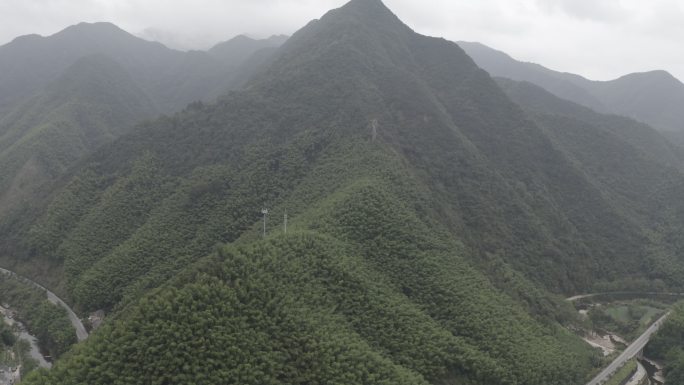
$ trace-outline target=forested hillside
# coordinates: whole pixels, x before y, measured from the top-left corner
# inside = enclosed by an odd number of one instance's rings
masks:
[[[262,40],[239,37],[218,45],[208,52],[180,52],[135,37],[109,23],[81,23],[48,37],[24,36],[0,47],[0,176],[0,220],[7,229],[3,238],[19,236],[16,221],[32,221],[26,215],[26,208],[37,210],[61,184],[60,179],[78,162],[103,145],[134,129],[135,125],[164,112],[174,111],[192,102],[211,100],[244,83],[251,73],[263,68],[286,38],[281,36]],[[13,255],[16,249],[11,241],[1,244],[0,260]],[[52,270],[43,264],[16,267],[30,275],[36,275],[35,269]],[[58,285],[59,277],[50,282]]]
[[[528,110],[537,123],[547,131],[556,145],[582,170],[592,185],[599,189],[615,210],[633,225],[641,227],[639,243],[632,246],[638,248],[639,253],[635,255],[635,262],[642,263],[643,272],[652,279],[650,283],[639,282],[640,274],[621,274],[614,269],[607,269],[604,275],[615,282],[602,286],[602,290],[633,288],[661,290],[667,285],[681,291],[681,278],[684,274],[682,239],[680,229],[684,226],[682,206],[678,196],[684,195],[683,153],[681,148],[673,144],[646,125],[620,116],[599,114],[585,107],[558,98],[530,83],[520,83],[500,78],[499,84],[512,99]]]
[[[299,30],[278,49],[257,60],[263,67],[241,88],[212,103],[194,102],[177,114],[142,123],[80,161],[32,206],[0,222],[0,243],[5,260],[17,267],[50,265],[64,275],[36,273],[38,279],[53,280],[80,313],[103,309],[110,315],[104,326],[60,360],[50,372],[34,373],[27,384],[244,384],[285,383],[580,384],[602,363],[599,353],[569,331],[576,321],[576,311],[562,296],[598,289],[643,287],[679,289],[684,277],[680,259],[682,153],[647,126],[625,118],[602,115],[557,98],[534,86],[491,79],[456,43],[416,34],[377,0],[355,0]],[[268,208],[266,237],[262,239],[262,208]]]
[[[119,65],[105,56],[89,56],[79,60],[47,88],[0,121],[0,163],[4,166],[0,170],[0,216],[23,204],[30,204],[37,196],[38,189],[62,175],[66,169],[98,147],[118,137],[132,128],[138,121],[155,116],[155,109],[152,102]]]

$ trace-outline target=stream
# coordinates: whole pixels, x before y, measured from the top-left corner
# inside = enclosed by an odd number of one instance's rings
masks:
[[[662,376],[662,369],[656,364],[647,358],[645,357],[638,360],[643,365],[646,370],[648,378],[649,378],[650,384],[655,385],[661,385],[664,383],[664,379]]]

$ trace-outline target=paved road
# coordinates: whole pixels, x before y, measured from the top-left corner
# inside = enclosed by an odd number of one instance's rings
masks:
[[[670,312],[668,312],[651,325],[646,331],[631,344],[609,365],[586,385],[598,385],[605,382],[621,367],[629,360],[637,355],[649,341],[651,336],[655,333],[665,320],[670,314]]]
[[[32,285],[37,288],[44,290],[47,294],[47,299],[52,303],[61,306],[66,309],[70,321],[76,331],[77,338],[79,342],[84,340],[89,336],[79,317],[75,313],[66,303],[52,292],[41,285],[31,280],[21,276],[9,270],[0,267],[0,272],[6,274],[14,276],[27,283]]]
[[[566,298],[566,301],[572,302],[577,300],[599,296],[604,295],[652,295],[675,296],[684,296],[684,293],[662,292],[649,292],[627,291],[621,292],[607,292],[586,294],[578,295]]]

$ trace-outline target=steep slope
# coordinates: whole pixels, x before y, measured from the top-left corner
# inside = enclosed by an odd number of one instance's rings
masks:
[[[649,158],[665,167],[681,168],[684,164],[684,151],[679,147],[673,144],[663,135],[647,125],[622,116],[600,113],[582,105],[574,103],[556,96],[541,87],[530,82],[519,82],[504,78],[497,78],[496,81],[511,99],[525,108],[529,112],[573,118],[593,125],[599,129],[608,131],[620,138],[615,142],[625,142],[639,149],[644,157]]]
[[[60,176],[67,168],[98,147],[125,133],[138,121],[156,115],[153,104],[119,64],[106,57],[97,55],[85,57],[75,63],[60,77],[40,93],[0,121],[0,162],[3,166],[0,172],[0,213],[4,213],[24,202],[29,202],[36,199],[37,189]]]
[[[193,104],[180,114],[143,125],[89,157],[24,235],[26,261],[43,258],[64,264],[68,294],[81,310],[109,309],[115,319],[47,375],[34,378],[34,383],[186,383],[226,383],[307,382],[366,383],[386,382],[490,384],[573,384],[581,382],[597,360],[593,350],[559,325],[572,320],[572,308],[531,281],[559,291],[589,286],[599,275],[590,264],[604,265],[603,254],[620,249],[621,270],[637,269],[629,253],[634,233],[532,121],[452,42],[416,35],[378,1],[356,0],[305,27],[286,42],[270,66],[244,88],[211,105]],[[290,223],[286,236],[269,224],[269,239],[260,241],[260,208],[269,208],[269,223],[287,213]],[[610,231],[623,230],[624,239],[613,239],[591,219],[598,217],[613,225]],[[208,260],[200,260],[220,242],[235,244]],[[556,237],[569,230],[566,240]]]
[[[684,128],[684,114],[679,106],[684,105],[684,84],[666,71],[658,71],[630,74],[611,81],[592,81],[577,75],[550,70],[537,64],[517,61],[506,54],[478,43],[459,42],[469,55],[484,69],[493,75],[520,81],[527,81],[538,85],[560,97],[591,108],[597,111],[624,115],[648,124],[661,131],[683,132]]]
[[[649,277],[668,282],[680,288],[679,278],[684,270],[682,256],[684,251],[679,230],[684,224],[679,196],[684,195],[684,177],[682,173],[682,150],[670,142],[653,129],[640,123],[620,116],[599,114],[587,108],[561,99],[530,83],[499,79],[499,83],[511,98],[529,111],[539,125],[545,128],[559,148],[582,169],[590,181],[595,186],[632,222],[638,224],[651,239],[641,258],[648,261],[645,267]],[[639,278],[632,276],[621,278],[634,286]]]

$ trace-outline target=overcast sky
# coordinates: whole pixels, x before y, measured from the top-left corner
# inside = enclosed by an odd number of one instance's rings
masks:
[[[553,69],[577,73],[593,79],[611,79],[630,72],[665,69],[684,81],[684,0],[385,0],[385,4],[418,33],[455,40],[478,41],[508,53],[517,59],[539,63]],[[153,40],[158,40],[174,48],[206,48],[215,43],[243,33],[253,37],[266,37],[273,34],[291,34],[310,20],[321,16],[326,10],[343,5],[346,0],[0,0],[0,44],[5,44],[17,36],[32,33],[49,35],[78,22],[109,21],[134,34]]]

